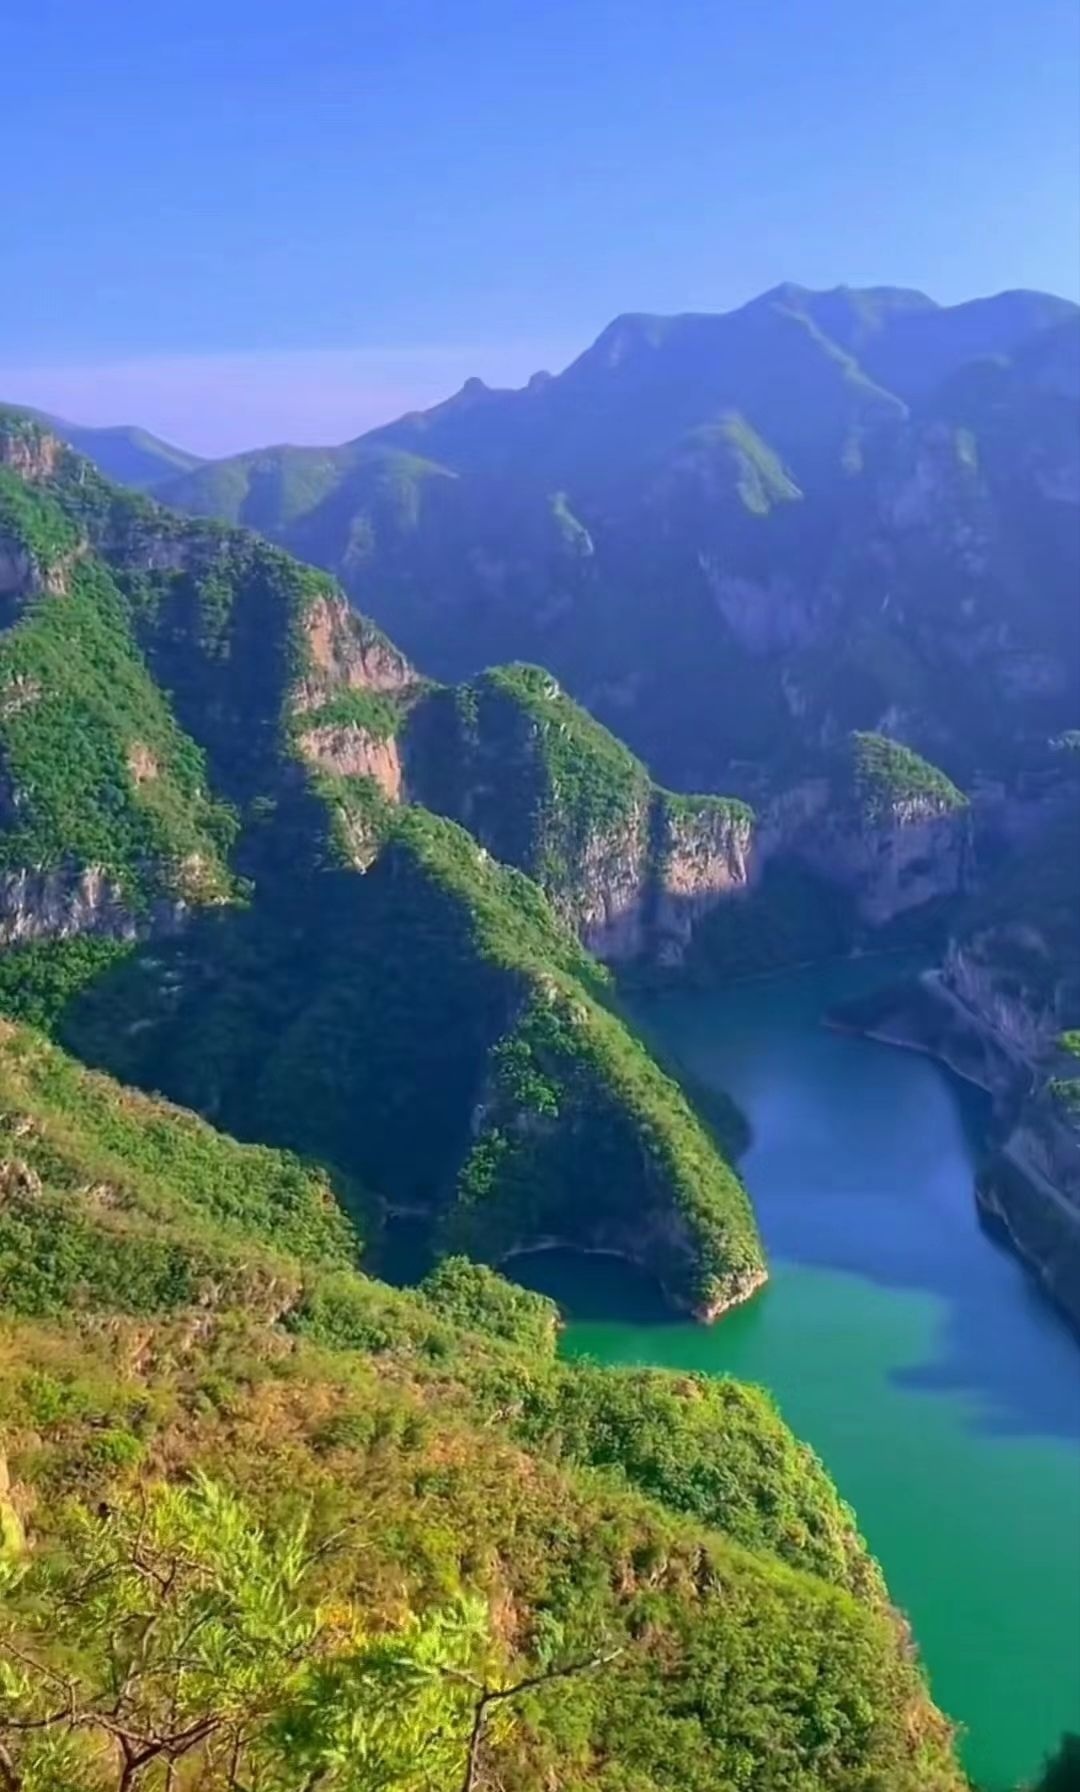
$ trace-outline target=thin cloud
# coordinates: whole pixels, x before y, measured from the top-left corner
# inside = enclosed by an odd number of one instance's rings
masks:
[[[216,456],[271,443],[315,444],[341,442],[407,411],[437,403],[476,373],[492,385],[521,385],[537,368],[562,366],[576,350],[553,344],[512,343],[495,346],[430,345],[142,357],[113,362],[29,367],[0,364],[0,401],[36,407],[85,425],[137,424],[193,452]]]

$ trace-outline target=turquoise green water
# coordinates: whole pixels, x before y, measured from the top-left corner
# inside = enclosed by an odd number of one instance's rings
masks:
[[[661,997],[640,1012],[641,1022],[663,1047],[698,1076],[731,1091],[749,1114],[756,1137],[743,1165],[770,1253],[773,1281],[760,1298],[711,1329],[665,1320],[650,1286],[617,1262],[553,1253],[515,1263],[515,1273],[559,1296],[571,1315],[565,1350],[611,1362],[644,1362],[734,1374],[771,1388],[793,1428],[814,1445],[855,1508],[897,1600],[912,1620],[937,1700],[964,1728],[968,1770],[992,1792],[1031,1775],[1064,1729],[1080,1730],[1080,1352],[1076,1340],[1031,1286],[1018,1264],[980,1230],[971,1194],[985,1116],[983,1099],[923,1057],[827,1031],[818,1021],[827,1004],[869,986],[882,972],[865,963],[835,966],[721,993]]]

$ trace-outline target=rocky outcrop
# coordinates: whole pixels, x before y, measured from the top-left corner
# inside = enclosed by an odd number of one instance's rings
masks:
[[[499,1267],[504,1269],[517,1258],[553,1251],[571,1251],[582,1256],[610,1257],[629,1264],[646,1276],[651,1277],[673,1311],[684,1311],[699,1324],[714,1325],[727,1314],[753,1298],[769,1282],[766,1268],[733,1272],[720,1279],[716,1293],[706,1301],[690,1306],[662,1275],[657,1275],[657,1262],[672,1255],[671,1227],[664,1225],[662,1241],[658,1229],[646,1223],[631,1234],[611,1234],[607,1242],[583,1243],[580,1238],[550,1234],[504,1251],[499,1260]],[[688,1262],[692,1257],[692,1248],[687,1236],[684,1247]]]
[[[162,900],[135,911],[118,884],[99,866],[46,869],[23,868],[0,872],[0,945],[13,945],[46,938],[68,938],[85,933],[125,941],[153,932],[170,931],[181,923],[187,905],[181,900]]]
[[[911,909],[959,894],[968,881],[972,852],[971,804],[943,773],[892,736],[853,732],[833,749],[821,775],[790,788],[767,804],[755,848],[761,862],[782,857],[797,862],[822,882],[838,887],[849,901],[858,922],[875,930]]]
[[[745,805],[713,799],[681,799],[660,796],[658,823],[659,839],[653,873],[651,947],[658,963],[669,965],[680,962],[699,922],[722,901],[747,889],[755,869],[755,827],[753,814]]]
[[[1070,857],[1070,837],[1055,831],[1047,836],[1048,855],[1023,857],[1003,888],[981,897],[984,913],[949,944],[941,969],[845,1010],[837,1019],[884,1041],[928,1052],[992,1095],[994,1147],[979,1176],[976,1193],[981,1215],[1014,1249],[1069,1317],[1080,1325],[1080,1105],[1075,1100],[1077,1060],[1061,1043],[1080,1014],[1080,932],[1076,890],[1077,862]],[[1048,866],[1066,880],[1059,887],[1049,881]]]
[[[1043,1076],[1019,1046],[1030,1043],[1031,1032],[999,1009],[1000,1027],[958,999],[935,972],[895,992],[866,1020],[845,1012],[838,1020],[885,1042],[929,1053],[994,1097],[997,1141],[977,1177],[975,1195],[981,1216],[1013,1249],[1070,1319],[1080,1327],[1080,1125],[1056,1109]]]
[[[587,947],[606,962],[623,964],[643,959],[670,967],[681,962],[697,925],[719,903],[748,887],[754,868],[754,816],[746,805],[726,799],[679,797],[655,789],[638,800],[614,829],[589,836],[578,853],[578,884],[561,906]]]
[[[1035,925],[1020,921],[950,941],[940,975],[941,992],[954,1000],[981,1038],[990,1040],[1010,1064],[1034,1066],[1048,1057],[1067,1017],[1059,1011],[1052,965],[1045,941]],[[1042,991],[1022,975],[1022,967],[1041,963],[1047,975]]]
[[[386,798],[392,802],[403,800],[403,773],[401,757],[396,739],[382,737],[356,723],[317,725],[306,730],[300,737],[301,751],[309,763],[339,775],[371,778]]]
[[[979,1175],[976,1191],[980,1212],[989,1224],[1006,1238],[1063,1311],[1080,1328],[1080,1130],[1074,1121],[1055,1111],[1053,1102],[1045,1093],[1024,1105],[1016,1124]]]
[[[943,897],[955,896],[964,886],[970,861],[971,833],[967,811],[948,810],[928,802],[907,801],[896,805],[887,813],[870,821],[842,813],[819,813],[812,825],[798,831],[786,846],[789,852],[827,882],[839,884],[853,897],[859,918],[871,927],[879,927],[904,912]]]
[[[557,905],[591,951],[609,962],[625,962],[639,958],[648,946],[648,889],[651,871],[651,801],[644,789],[613,828],[589,833],[577,848],[573,887],[557,899]]]
[[[302,622],[307,669],[293,696],[296,710],[316,708],[330,692],[351,689],[390,692],[402,691],[417,678],[407,659],[379,631],[362,619],[341,594],[328,591],[309,605]]]
[[[145,743],[136,740],[129,743],[126,754],[128,769],[136,785],[154,782],[160,775],[160,768],[156,755]]]
[[[761,583],[720,570],[710,557],[702,556],[701,569],[716,610],[739,645],[754,657],[776,655],[808,645],[820,635],[822,624],[821,609],[815,595],[799,587],[793,579],[777,575]]]
[[[33,424],[27,424],[0,430],[0,465],[9,469],[27,482],[36,483],[49,479],[54,475],[62,458],[70,452],[59,439]]]
[[[712,1324],[728,1312],[750,1300],[768,1282],[768,1271],[762,1269],[733,1272],[722,1279],[721,1289],[713,1298],[694,1309],[693,1316],[699,1323]]]
[[[41,559],[23,543],[0,534],[0,602],[4,606],[0,613],[0,624],[16,620],[20,607],[39,594],[62,595],[68,588],[71,569],[79,557],[79,550],[58,555],[49,561]]]

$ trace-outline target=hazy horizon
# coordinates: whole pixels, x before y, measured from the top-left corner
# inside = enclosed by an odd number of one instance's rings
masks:
[[[620,311],[725,311],[789,278],[810,286],[893,284],[920,288],[945,304],[1015,286],[1079,296],[1080,11],[1068,0],[1039,0],[1022,12],[1003,0],[915,0],[899,14],[836,0],[815,8],[642,8],[611,0],[554,0],[540,15],[473,0],[448,22],[434,0],[311,0],[297,18],[245,1],[193,0],[179,15],[126,0],[93,11],[73,0],[42,0],[4,22],[7,65],[31,73],[8,93],[6,121],[20,164],[5,205],[5,279],[0,296],[0,395],[94,423],[134,422],[208,455],[274,440],[333,442],[447,394],[472,373],[502,385],[572,359]]]
[[[140,427],[177,447],[210,459],[272,446],[335,446],[414,410],[426,409],[457,392],[468,377],[479,377],[490,387],[519,388],[537,371],[560,372],[588,347],[612,319],[607,317],[586,340],[571,344],[511,343],[495,348],[461,344],[298,350],[272,354],[241,350],[201,356],[150,357],[106,364],[31,368],[0,366],[0,402],[40,410],[72,424],[94,427]],[[219,412],[223,388],[231,393],[227,418]],[[993,296],[971,292],[967,300]],[[871,284],[885,286],[899,283],[882,280]]]

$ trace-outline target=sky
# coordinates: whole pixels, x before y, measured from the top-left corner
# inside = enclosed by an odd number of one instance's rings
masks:
[[[35,404],[86,423],[138,422],[201,453],[218,454],[269,441],[334,441],[447,394],[472,373],[502,385],[566,364],[619,311],[724,310],[785,279],[812,286],[883,283],[918,287],[945,303],[1020,285],[1080,296],[1080,6],[1069,0],[596,0],[78,0],[29,0],[5,8],[0,86],[8,164],[0,238],[0,400]]]

